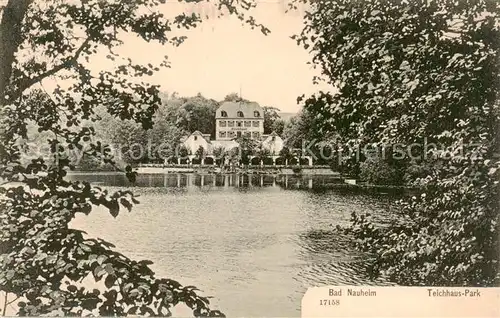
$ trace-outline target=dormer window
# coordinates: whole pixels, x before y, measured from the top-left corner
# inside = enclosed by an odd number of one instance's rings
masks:
[[[221,117],[227,117],[228,116],[226,111],[221,111]]]
[[[254,117],[260,117],[260,112],[258,111],[254,111]]]
[[[242,111],[238,111],[237,113],[237,117],[244,117],[244,115]]]

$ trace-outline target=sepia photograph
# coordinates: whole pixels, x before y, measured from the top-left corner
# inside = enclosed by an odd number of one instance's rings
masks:
[[[442,305],[452,309],[454,299],[481,299],[490,311],[500,313],[496,296],[485,292],[500,286],[500,1],[489,0],[0,0],[0,316],[25,316],[312,317],[315,309],[303,310],[305,296],[320,309],[317,317],[348,316],[350,308],[367,317],[382,303],[405,310],[415,296],[435,301],[428,307],[424,301],[417,306],[422,317]],[[476,310],[464,302],[453,312],[473,315]],[[388,291],[385,299],[379,288]]]

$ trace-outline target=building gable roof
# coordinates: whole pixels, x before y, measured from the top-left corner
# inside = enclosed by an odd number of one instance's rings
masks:
[[[190,136],[185,136],[180,139],[181,142],[184,142],[189,138],[193,136],[199,136],[207,141],[207,143],[210,143],[210,134],[203,134],[199,131],[194,131],[194,132],[189,135]]]
[[[272,137],[274,137],[279,140],[283,140],[274,130],[272,133],[266,136],[265,137],[262,142],[265,143],[267,143],[272,141]]]
[[[217,109],[216,114],[216,119],[223,118],[229,118],[233,119],[238,118],[243,118],[238,116],[238,111],[243,112],[244,118],[257,119],[263,119],[264,113],[262,107],[258,103],[252,102],[232,102],[226,101]],[[253,112],[259,112],[259,116],[257,118]],[[227,115],[227,117],[223,117],[222,114],[223,110]]]

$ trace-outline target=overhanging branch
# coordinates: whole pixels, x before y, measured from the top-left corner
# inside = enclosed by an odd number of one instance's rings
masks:
[[[3,7],[0,25],[0,105],[4,104],[6,88],[9,84],[12,72],[12,65],[14,61],[14,55],[17,50],[21,40],[21,36],[22,22],[30,4],[34,0],[9,0],[7,4]]]
[[[88,37],[77,50],[74,55],[74,56],[64,62],[45,72],[33,78],[27,80],[21,83],[18,88],[15,97],[18,97],[25,90],[29,88],[33,85],[40,82],[44,79],[50,76],[54,75],[58,72],[71,66],[75,64],[83,51],[88,45],[91,39]]]

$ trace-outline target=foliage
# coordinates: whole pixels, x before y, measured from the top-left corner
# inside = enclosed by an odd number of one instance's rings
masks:
[[[196,150],[195,155],[197,159],[203,159],[205,157],[206,153],[205,149],[201,146],[198,146],[200,147]]]
[[[227,153],[225,148],[221,146],[217,146],[212,149],[212,153],[215,159],[215,163],[219,166],[220,166],[224,165],[225,161],[225,160],[228,156],[228,153]]]
[[[260,145],[254,149],[253,154],[255,156],[262,162],[267,158],[271,156],[271,154],[270,150],[264,147],[261,146],[263,145]]]
[[[225,154],[225,148],[221,146],[216,146],[218,147],[214,147],[212,151],[213,155],[217,158],[222,158]]]
[[[175,126],[189,133],[199,131],[204,134],[211,134],[213,138],[215,135],[215,120],[206,120],[209,119],[215,118],[216,111],[219,105],[215,100],[207,99],[200,94],[197,95],[197,96],[185,99],[185,101],[177,110]]]
[[[273,129],[275,124],[280,118],[280,117],[278,113],[279,109],[275,107],[268,106],[264,106],[263,109],[263,113],[264,121],[263,126],[264,124],[264,134],[269,134],[273,132]]]
[[[278,118],[272,123],[270,131],[272,133],[273,131],[280,136],[282,136],[285,127],[285,123],[286,124],[284,120],[280,118]]]
[[[179,148],[178,153],[180,158],[184,158],[190,155],[190,151],[189,150],[186,146],[182,145]]]
[[[254,139],[244,136],[240,137],[236,141],[239,145],[238,149],[239,153],[239,157],[242,164],[247,165],[250,163],[250,156],[254,155],[254,154],[258,148],[258,143]]]
[[[285,159],[289,159],[293,158],[293,155],[290,150],[291,149],[286,146],[284,146],[280,151],[279,155],[280,157]]]
[[[242,98],[238,93],[232,92],[225,96],[224,100],[222,101],[235,102],[249,102],[249,100],[245,99]]]
[[[165,0],[109,1],[8,0],[3,8],[0,28],[0,177],[4,185],[0,189],[0,289],[21,298],[17,315],[99,315],[103,316],[126,315],[170,315],[171,308],[180,302],[186,304],[196,316],[220,316],[221,312],[210,310],[208,299],[198,295],[195,286],[182,286],[174,280],[156,277],[146,261],[135,261],[113,250],[113,245],[99,239],[89,238],[82,232],[68,226],[77,213],[89,214],[95,206],[104,206],[114,218],[124,209],[129,210],[138,202],[130,191],[110,192],[85,182],[66,181],[67,171],[73,168],[66,150],[77,150],[107,164],[115,164],[110,148],[96,138],[95,128],[85,123],[98,121],[97,107],[102,107],[111,115],[132,125],[132,121],[140,124],[143,129],[151,129],[154,123],[153,116],[161,104],[159,88],[142,81],[167,63],[140,65],[117,54],[114,49],[121,44],[120,37],[125,33],[137,36],[147,42],[158,42],[164,45],[180,45],[186,37],[170,34],[173,28],[185,29],[197,26],[201,20],[199,16],[181,14],[169,21],[158,10]],[[30,138],[29,124],[48,135],[46,143],[51,156],[24,161],[22,144]],[[270,31],[244,13],[253,3],[220,1],[219,5],[252,27],[259,27],[264,34]],[[41,86],[42,81],[51,78],[63,79],[64,86],[59,86],[40,102],[40,96],[33,89]],[[96,52],[107,52],[111,68],[95,72],[88,68]],[[86,279],[102,284],[92,291],[77,285]]]
[[[393,185],[397,184],[401,180],[395,167],[391,166],[388,162],[378,157],[374,158],[370,158],[366,160],[360,164],[360,176],[362,180],[368,182],[369,184],[386,185]]]
[[[241,158],[241,153],[239,148],[235,147],[226,152],[226,154],[229,159],[229,163],[232,165],[237,165],[239,162]]]
[[[495,285],[499,266],[498,240],[499,194],[499,106],[498,102],[500,37],[498,21],[500,9],[497,0],[454,1],[440,0],[422,1],[370,0],[365,1],[331,0],[312,2],[302,33],[294,38],[314,54],[313,63],[323,71],[321,79],[339,89],[337,94],[321,92],[305,100],[305,108],[324,123],[318,130],[319,134],[335,131],[342,137],[342,145],[357,148],[368,144],[385,145],[435,143],[438,149],[418,149],[413,162],[418,165],[433,162],[429,170],[410,182],[422,187],[421,195],[400,201],[401,223],[380,230],[362,216],[354,215],[352,232],[360,246],[376,256],[374,274],[386,274],[391,280],[404,285]]]
[[[314,112],[312,112],[307,109],[302,109],[298,114],[290,119],[285,125],[283,131],[283,138],[289,148],[302,148],[306,143],[306,145],[310,143],[316,144],[322,141],[327,141],[334,138],[336,135],[335,131],[325,131],[323,128],[325,122],[320,119],[322,118],[317,118]]]

